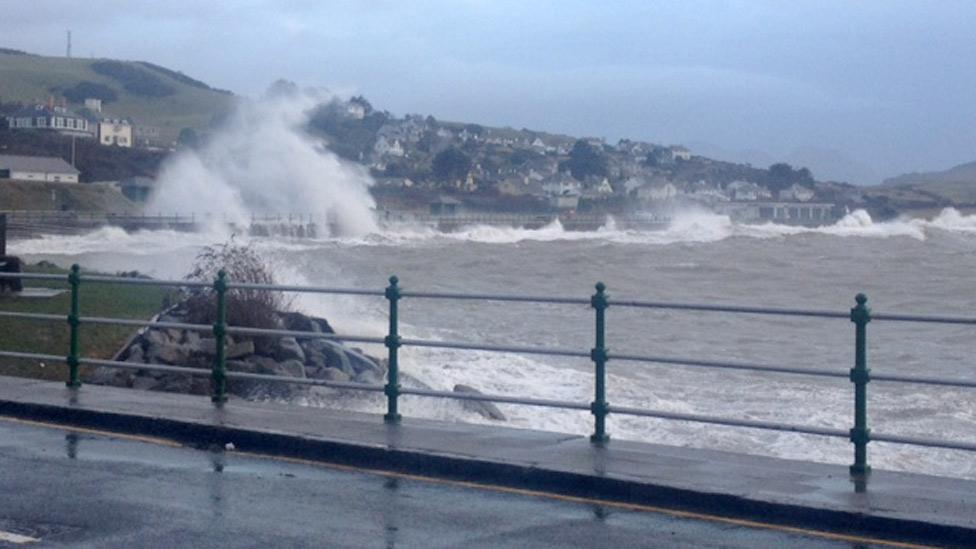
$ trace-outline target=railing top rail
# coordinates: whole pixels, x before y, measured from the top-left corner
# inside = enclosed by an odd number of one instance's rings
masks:
[[[904,314],[890,313],[878,313],[872,312],[871,317],[872,320],[925,323],[951,324],[976,325],[976,317],[941,316],[931,315]]]
[[[381,296],[385,295],[383,290],[376,290],[353,288],[343,288],[312,286],[288,285],[261,284],[255,283],[242,283],[228,282],[227,289],[245,289],[296,292],[311,293],[339,294],[356,295]]]
[[[210,282],[185,280],[172,280],[145,278],[110,276],[88,275],[80,275],[81,282],[110,283],[114,283],[138,285],[174,287],[195,287],[199,288],[206,287],[212,287],[214,283]]]
[[[516,295],[504,294],[480,294],[474,293],[417,291],[401,290],[400,296],[405,298],[440,299],[466,300],[489,301],[522,302],[586,305],[590,305],[590,298],[581,298],[550,296]]]
[[[813,310],[803,309],[730,305],[654,301],[634,300],[626,299],[624,300],[608,298],[610,306],[621,307],[662,309],[750,314],[790,316],[849,319],[851,314],[846,311]]]
[[[53,280],[67,283],[67,275],[55,274],[29,273],[0,272],[0,278],[11,279],[47,280]]]

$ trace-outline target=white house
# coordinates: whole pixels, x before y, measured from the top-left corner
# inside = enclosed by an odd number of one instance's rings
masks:
[[[730,196],[732,200],[739,201],[751,201],[764,200],[772,198],[772,193],[766,188],[755,183],[740,180],[736,180],[726,186],[726,193]]]
[[[815,194],[812,190],[798,184],[794,184],[787,188],[779,191],[779,200],[796,201],[804,202],[812,200],[815,196]]]
[[[114,119],[103,119],[97,125],[97,134],[100,145],[110,146],[113,145],[121,147],[131,148],[133,144],[133,129],[130,123],[126,120]]]
[[[645,202],[673,200],[678,196],[679,192],[678,188],[673,183],[663,180],[656,180],[637,189],[637,195],[638,199]]]
[[[374,150],[378,156],[391,156],[400,157],[404,156],[405,151],[398,139],[393,139],[392,142],[385,136],[380,136],[374,146]]]
[[[568,174],[562,173],[557,173],[542,184],[542,189],[545,194],[552,196],[558,196],[579,195],[582,187],[580,182]]]
[[[676,160],[689,161],[691,158],[691,152],[686,148],[682,146],[672,146],[670,149],[672,160],[678,161]]]
[[[78,183],[79,171],[60,158],[54,157],[45,157],[10,155],[0,155],[0,179],[9,179],[31,181]]]
[[[38,105],[22,109],[7,117],[8,127],[12,130],[51,130],[67,135],[74,135],[80,137],[93,137],[93,131],[87,119],[69,111],[65,108],[50,103],[46,105]]]

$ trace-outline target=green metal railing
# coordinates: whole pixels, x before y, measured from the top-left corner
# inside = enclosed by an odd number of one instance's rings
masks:
[[[70,330],[68,356],[0,350],[0,357],[46,360],[64,360],[68,367],[67,387],[80,389],[79,367],[83,365],[167,372],[211,377],[212,401],[219,406],[227,401],[227,379],[242,379],[310,385],[384,393],[386,401],[384,421],[395,424],[400,421],[399,398],[405,395],[516,404],[587,411],[593,415],[594,429],[589,439],[594,445],[605,446],[611,440],[606,428],[607,415],[615,414],[759,429],[848,439],[854,446],[854,459],[849,472],[857,479],[869,474],[867,447],[873,441],[976,452],[976,442],[956,441],[874,433],[868,428],[867,389],[869,381],[921,384],[948,387],[976,388],[976,380],[954,379],[871,373],[867,360],[867,324],[873,321],[976,325],[976,318],[872,313],[863,294],[856,295],[854,308],[847,312],[611,299],[604,284],[596,283],[594,294],[588,298],[404,291],[395,275],[384,290],[234,283],[221,271],[212,283],[181,280],[161,280],[85,275],[74,265],[67,276],[43,274],[1,274],[0,278],[17,278],[66,282],[71,290],[68,316],[0,311],[0,317],[67,322]],[[854,366],[847,372],[830,370],[676,357],[612,353],[606,346],[606,313],[611,304],[616,307],[835,319],[843,319],[854,323]],[[848,379],[854,386],[854,412],[851,430],[613,406],[607,401],[607,366],[610,361],[627,361],[713,369],[726,369]],[[404,347],[424,347],[572,357],[591,360],[594,367],[594,400],[586,403],[515,396],[461,393],[402,387],[399,382],[399,350]],[[594,345],[590,350],[506,345],[402,338],[399,329],[399,302],[404,299],[462,300],[580,305],[588,305],[594,310]],[[226,371],[226,338],[227,334],[289,337],[326,340],[343,352],[353,352],[338,344],[346,342],[370,343],[385,346],[388,353],[387,383],[380,385]],[[389,301],[387,336],[377,337],[231,326],[227,324],[226,295],[233,290],[295,292],[380,297]],[[153,329],[179,329],[213,333],[216,344],[214,362],[210,371],[182,366],[122,362],[82,357],[80,350],[79,327],[83,324],[111,324]],[[212,289],[216,297],[216,322],[212,325],[81,316],[79,297],[82,285],[100,283]]]

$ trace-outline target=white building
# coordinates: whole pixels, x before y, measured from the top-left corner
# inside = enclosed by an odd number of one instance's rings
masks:
[[[545,194],[552,196],[558,196],[579,195],[582,188],[581,183],[573,177],[563,173],[560,173],[543,182],[542,189]]]
[[[736,180],[726,186],[726,191],[732,200],[739,201],[749,201],[766,200],[772,198],[772,193],[766,188],[755,183],[740,180]]]
[[[674,146],[670,148],[672,160],[678,161],[676,160],[689,161],[691,158],[691,152],[686,148],[682,146]]]
[[[31,181],[78,183],[79,171],[60,158],[11,155],[0,155],[0,179],[7,179]]]
[[[113,145],[121,147],[131,148],[133,144],[133,129],[130,123],[126,120],[112,119],[104,119],[98,123],[97,128],[98,140],[101,145],[109,146]]]
[[[382,136],[377,139],[374,149],[375,153],[379,156],[389,156],[402,157],[405,155],[405,151],[398,139],[391,140],[384,136]]]
[[[672,182],[651,182],[637,189],[637,195],[638,199],[644,202],[654,202],[672,200],[678,196],[679,192],[678,188]]]
[[[798,184],[794,184],[787,188],[779,191],[779,200],[806,202],[812,200],[815,196],[814,191]]]
[[[81,137],[93,137],[93,129],[86,118],[69,111],[65,108],[49,104],[47,105],[38,105],[20,110],[7,117],[8,125],[11,130],[51,130],[67,135],[73,135]]]

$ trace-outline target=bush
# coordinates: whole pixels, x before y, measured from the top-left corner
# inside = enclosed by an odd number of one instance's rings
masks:
[[[149,97],[165,97],[175,93],[174,89],[152,73],[127,63],[106,60],[93,62],[90,66],[94,72],[114,79],[121,83],[124,89],[134,94]]]
[[[69,88],[65,89],[61,92],[68,100],[74,103],[81,103],[88,98],[94,98],[102,100],[103,103],[109,103],[117,100],[117,94],[111,87],[101,84],[88,81],[82,81]]]
[[[238,283],[274,284],[273,269],[265,259],[249,246],[235,244],[232,240],[224,244],[206,247],[197,255],[193,269],[186,277],[187,280],[210,282],[216,280],[219,270],[224,270],[228,281]],[[264,290],[233,289],[226,292],[227,323],[232,326],[259,328],[278,328],[278,313],[290,310],[293,303],[280,292]],[[211,287],[194,292],[187,300],[188,320],[193,323],[210,324],[216,322],[216,293]]]

